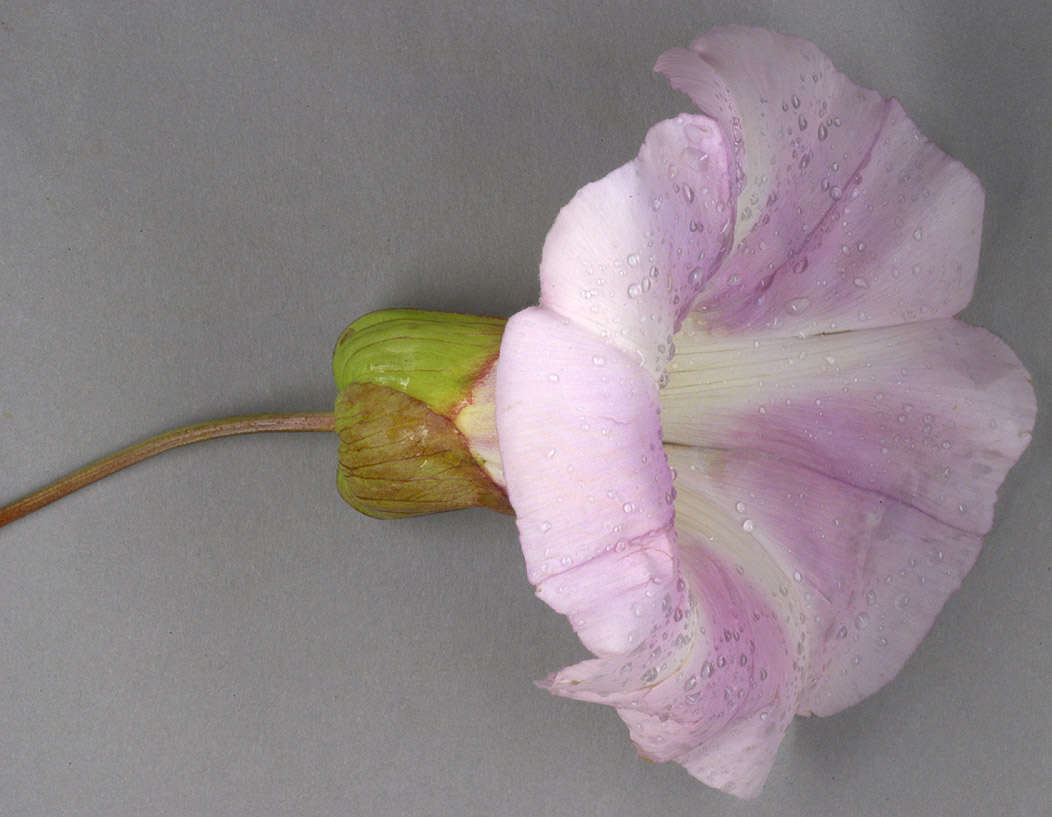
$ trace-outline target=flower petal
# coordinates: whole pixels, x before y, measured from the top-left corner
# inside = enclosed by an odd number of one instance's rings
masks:
[[[955,528],[878,493],[863,490],[776,457],[758,453],[669,446],[669,458],[680,473],[677,526],[713,528],[731,517],[733,527],[748,531],[751,538],[739,559],[747,571],[757,558],[771,558],[780,568],[779,596],[795,599],[803,629],[796,656],[806,673],[796,708],[799,714],[832,714],[870,695],[895,676],[931,626],[939,610],[973,564],[981,545],[981,536]]]
[[[691,588],[684,604],[673,611],[673,618],[686,626],[671,646],[683,660],[675,670],[641,685],[636,668],[645,667],[654,647],[651,642],[629,657],[590,660],[562,671],[546,682],[553,694],[614,705],[629,728],[632,739],[644,756],[656,761],[676,760],[705,783],[747,798],[757,794],[773,762],[778,745],[793,716],[803,677],[795,646],[800,631],[797,598],[776,592],[785,579],[775,563],[736,526],[730,515],[717,510],[715,523],[704,532],[677,523],[684,587]],[[747,574],[741,563],[742,556],[752,564]],[[655,637],[658,648],[667,642]]]
[[[545,309],[533,308],[519,313],[509,321],[503,339],[497,380],[497,425],[508,491],[515,509],[529,578],[545,601],[568,616],[587,647],[597,654],[619,654],[635,648],[664,616],[659,606],[665,591],[655,592],[675,579],[672,531],[673,513],[671,479],[661,442],[656,383],[642,367],[595,335]]]
[[[637,158],[596,182],[583,187],[561,211],[546,239],[541,262],[541,304],[582,325],[639,361],[657,378],[672,354],[671,339],[681,319],[729,245],[731,222],[730,183],[720,131],[707,117],[685,115],[658,124],[649,131]]]
[[[656,68],[720,124],[731,147],[742,195],[738,196],[734,251],[696,304],[710,333],[806,333],[885,325],[953,315],[970,300],[977,269],[983,204],[982,187],[972,173],[925,139],[897,102],[851,83],[812,43],[762,30],[736,27],[716,30],[695,41],[689,49],[675,49],[660,57]]]
[[[1008,347],[987,331],[949,319],[866,331],[718,346],[688,325],[677,338],[678,353],[670,368],[668,386],[660,395],[665,442],[724,448],[743,448],[772,454],[855,486],[887,496],[961,530],[983,535],[991,526],[997,488],[1029,442],[1037,405],[1025,370]]]
[[[991,520],[997,487],[1028,442],[1036,407],[1026,374],[1011,351],[990,334],[949,319],[970,297],[977,265],[983,194],[974,176],[925,140],[896,103],[851,84],[811,43],[739,27],[719,31],[663,56],[657,65],[711,117],[683,115],[653,127],[637,159],[579,192],[560,214],[543,249],[541,306],[512,317],[505,334],[497,373],[497,427],[509,495],[516,512],[529,575],[542,598],[569,619],[596,658],[561,671],[544,683],[554,694],[615,705],[642,753],[655,760],[675,760],[709,784],[745,797],[757,794],[793,712],[829,714],[869,695],[897,672],[973,562]],[[670,462],[681,475],[673,490]]]

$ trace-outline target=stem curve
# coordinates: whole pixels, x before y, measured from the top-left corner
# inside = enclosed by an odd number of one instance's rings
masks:
[[[0,528],[102,478],[156,455],[175,448],[216,438],[261,432],[334,432],[334,416],[332,411],[277,414],[242,415],[211,420],[172,429],[150,437],[99,459],[19,499],[0,508]]]

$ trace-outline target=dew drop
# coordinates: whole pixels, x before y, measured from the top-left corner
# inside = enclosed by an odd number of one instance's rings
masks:
[[[793,273],[797,274],[801,274],[807,269],[808,265],[808,260],[806,256],[795,262],[792,268]]]
[[[923,237],[923,233],[922,228],[919,227],[913,231],[913,238],[919,242]]]
[[[637,283],[633,283],[628,287],[627,292],[629,298],[635,298],[639,296],[642,292],[642,287]]]
[[[601,366],[605,365],[605,358],[599,355],[595,355],[592,359],[593,364],[596,366]]]
[[[828,134],[827,128],[824,124],[820,124],[817,132],[819,141],[823,141],[827,138]]]
[[[626,261],[629,266],[637,266],[640,259],[638,254],[634,253],[627,256]]]
[[[806,118],[801,114],[798,118],[798,125],[801,132],[807,128],[808,122]]]
[[[801,102],[798,96],[794,94],[791,99],[792,107],[797,110],[800,106]]]
[[[708,154],[693,148],[687,148],[682,151],[681,156],[682,161],[689,167],[697,171],[703,171],[707,168],[709,161]]]
[[[740,501],[736,503],[735,508],[738,513],[744,513],[746,509],[745,503]]]
[[[747,519],[742,523],[742,527],[745,532],[751,532],[756,528],[754,523],[751,519]]]
[[[694,202],[695,197],[695,193],[692,187],[688,184],[684,184],[682,188],[682,193],[685,200],[688,204]]]
[[[869,617],[867,613],[861,612],[856,616],[855,620],[855,624],[856,628],[860,630],[865,629],[869,622]]]
[[[705,661],[702,665],[700,669],[700,673],[702,677],[707,678],[711,676],[713,671],[712,665],[709,661]]]
[[[786,302],[785,308],[788,313],[794,315],[801,314],[807,310],[811,303],[809,299],[805,297],[797,297]]]
[[[634,505],[630,502],[625,502],[622,507],[624,513],[630,513],[634,511]]]
[[[554,383],[559,381],[559,375],[555,373],[551,373],[547,376],[549,381]]]
[[[542,533],[546,533],[551,529],[552,525],[549,521],[542,521],[539,526]]]

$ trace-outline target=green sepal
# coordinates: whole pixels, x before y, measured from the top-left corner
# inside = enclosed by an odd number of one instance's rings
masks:
[[[373,383],[351,383],[340,390],[335,407],[335,430],[340,437],[338,484],[341,495],[348,503],[364,514],[383,519],[399,518],[479,506],[506,513],[513,513],[504,492],[477,463],[464,436],[449,419],[434,412],[423,402],[396,389]]]
[[[406,309],[392,309],[369,313],[353,322],[345,329],[336,345],[333,356],[333,371],[337,387],[341,390],[353,383],[372,383],[402,392],[428,405],[435,412],[449,418],[468,400],[477,381],[496,361],[506,320],[501,318]]]

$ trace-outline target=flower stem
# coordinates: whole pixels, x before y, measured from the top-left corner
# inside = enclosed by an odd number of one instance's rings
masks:
[[[211,439],[236,435],[265,432],[330,432],[334,430],[333,412],[301,412],[288,414],[264,414],[227,417],[179,427],[148,438],[102,458],[51,483],[0,509],[0,527],[31,513],[77,490],[136,463],[174,448]]]

